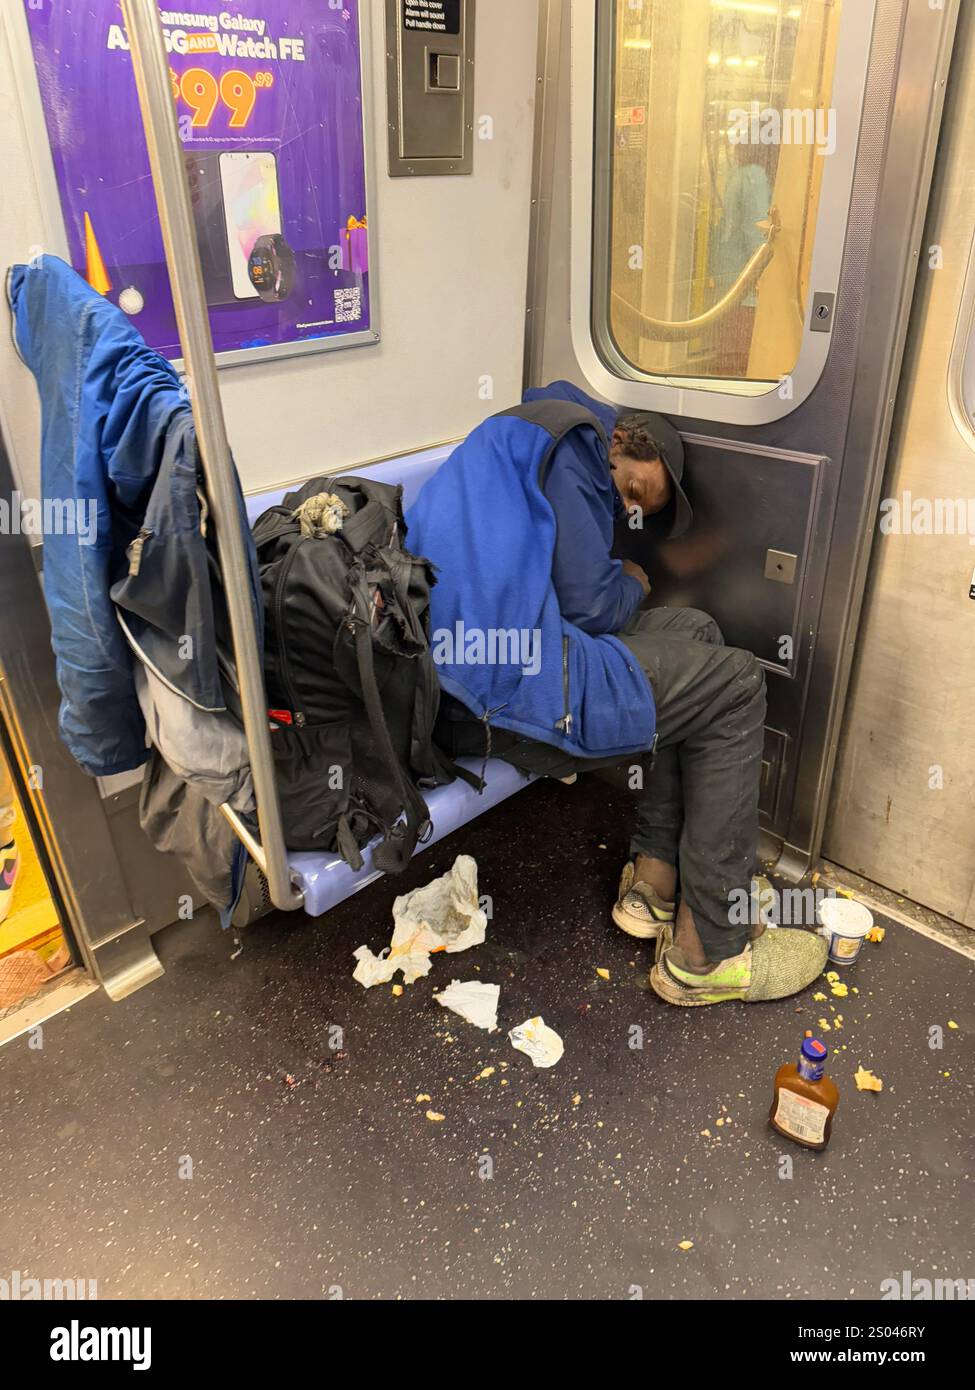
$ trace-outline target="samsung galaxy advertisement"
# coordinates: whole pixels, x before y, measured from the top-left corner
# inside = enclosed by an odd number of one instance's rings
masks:
[[[183,10],[159,7],[194,213],[215,350],[224,363],[336,345],[336,340],[369,341],[371,328],[359,6],[357,0],[249,0],[230,6],[203,2]],[[126,31],[118,0],[25,0],[25,10],[72,265],[128,314],[149,343],[171,359],[181,354]]]

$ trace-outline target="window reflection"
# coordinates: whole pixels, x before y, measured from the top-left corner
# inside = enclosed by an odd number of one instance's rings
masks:
[[[841,0],[644,0],[638,5],[616,0],[609,327],[620,355],[641,373],[770,383],[792,372],[798,361],[808,301],[814,235],[824,169],[836,146],[835,114],[830,110]]]

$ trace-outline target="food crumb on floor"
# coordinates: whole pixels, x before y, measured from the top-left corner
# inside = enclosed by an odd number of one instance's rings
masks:
[[[884,1083],[881,1078],[875,1076],[872,1072],[861,1065],[855,1074],[855,1080],[858,1091],[882,1092]]]

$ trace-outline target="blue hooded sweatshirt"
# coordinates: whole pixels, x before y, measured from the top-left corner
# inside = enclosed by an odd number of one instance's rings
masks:
[[[442,687],[481,720],[580,757],[609,758],[647,751],[654,740],[655,712],[648,680],[628,649],[613,635],[582,630],[564,611],[552,574],[561,517],[557,518],[545,484],[555,470],[565,469],[584,507],[572,516],[592,518],[576,532],[581,565],[592,551],[609,559],[616,496],[607,467],[607,441],[598,419],[579,405],[548,399],[489,418],[470,435],[424,487],[407,517],[409,549],[428,557],[439,570],[432,596],[432,648]],[[611,618],[623,626],[643,594],[636,582],[631,609],[625,597]],[[577,600],[589,610],[593,604],[580,593]]]

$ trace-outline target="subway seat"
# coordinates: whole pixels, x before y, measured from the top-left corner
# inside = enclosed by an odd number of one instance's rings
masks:
[[[500,759],[489,760],[484,775],[486,787],[480,794],[461,780],[424,792],[433,829],[426,843],[417,847],[417,854],[527,786],[533,779]],[[372,865],[372,844],[363,850],[364,867],[356,872],[336,854],[291,853],[288,860],[304,894],[304,911],[316,917],[381,877],[383,873]],[[441,446],[367,467],[345,469],[334,476],[359,476],[404,487],[403,508],[408,511],[423,485],[451,454],[453,446]],[[285,488],[246,496],[247,516],[251,526],[265,510],[280,503],[285,495],[302,484],[294,482]],[[463,758],[462,765],[480,774],[481,761]]]

